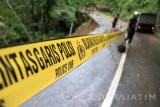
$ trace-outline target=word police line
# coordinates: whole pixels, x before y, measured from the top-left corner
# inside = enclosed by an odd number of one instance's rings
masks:
[[[37,47],[34,47],[30,49],[26,49],[25,51],[21,51],[14,53],[9,53],[3,56],[0,56],[0,65],[1,63],[0,69],[1,75],[0,75],[2,79],[2,83],[0,83],[0,89],[2,89],[17,82],[19,82],[24,79],[38,73],[39,72],[48,68],[49,67],[53,66],[58,63],[59,63],[63,60],[67,59],[75,55],[76,55],[76,53],[70,40],[65,42],[61,42],[56,44],[57,45],[52,44],[41,47],[35,48]]]
[[[118,32],[116,33],[101,34],[95,35],[86,36],[71,38],[69,38],[57,40],[53,40],[28,44],[5,48],[0,49],[0,106],[17,106],[25,101],[46,87],[62,77],[91,57],[105,46],[109,44],[120,36],[125,32]]]

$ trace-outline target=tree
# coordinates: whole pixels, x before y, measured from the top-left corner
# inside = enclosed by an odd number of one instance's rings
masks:
[[[8,6],[15,16],[20,23],[26,34],[30,41],[32,41],[32,39],[29,34],[27,30],[19,17],[15,11],[10,3],[10,1],[8,0],[6,0],[6,2]]]

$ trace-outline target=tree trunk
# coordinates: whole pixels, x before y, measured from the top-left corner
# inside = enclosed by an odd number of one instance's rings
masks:
[[[72,34],[74,23],[72,22],[70,27],[69,36],[73,35]]]
[[[13,13],[17,19],[20,23],[20,24],[24,30],[26,34],[30,41],[32,41],[32,39],[29,34],[27,30],[19,17],[15,11],[10,3],[10,1],[8,0],[6,0],[6,2],[9,8]]]
[[[157,0],[157,11],[156,9],[157,13],[157,27],[160,32],[160,0]]]

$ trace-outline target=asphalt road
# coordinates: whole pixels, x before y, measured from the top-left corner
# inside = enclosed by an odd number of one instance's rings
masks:
[[[123,72],[114,100],[112,104],[112,107],[160,107],[160,38],[157,37],[151,34],[141,33],[136,33],[133,41],[128,51],[128,54]]]
[[[124,38],[124,36],[123,36],[109,46],[105,48],[94,56],[81,65],[61,79],[44,90],[21,105],[21,107],[96,107],[100,106],[109,88],[115,73],[118,64],[120,59],[121,55],[117,50],[117,45],[121,43]],[[89,34],[96,34],[108,32],[111,30],[112,20],[111,18],[107,19],[107,18],[96,13],[97,14],[90,15],[101,25]]]
[[[55,83],[51,85],[47,88],[20,106],[23,107],[100,107],[110,86],[116,71],[119,62],[122,55],[117,51],[117,45],[123,41],[124,37],[123,37],[118,40],[102,50],[70,73]],[[160,105],[160,56],[159,58],[160,52],[160,38],[154,36],[150,34],[136,33],[133,41],[129,49],[126,61],[121,79],[113,102],[111,107],[159,107]],[[94,14],[93,17],[100,25],[99,27],[89,34],[103,33],[110,31],[111,27],[111,23],[112,19],[108,19],[105,17],[100,15]]]

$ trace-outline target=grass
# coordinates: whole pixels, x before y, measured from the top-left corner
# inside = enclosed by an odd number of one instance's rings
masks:
[[[157,35],[159,38],[160,36],[160,31],[158,31],[154,34]]]
[[[104,14],[110,16],[114,16],[112,14],[108,12],[104,12]]]

